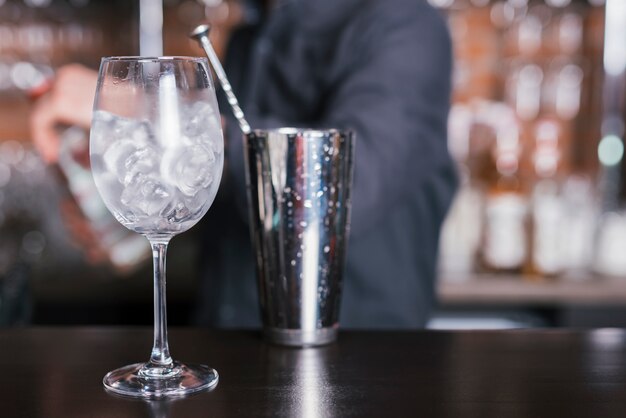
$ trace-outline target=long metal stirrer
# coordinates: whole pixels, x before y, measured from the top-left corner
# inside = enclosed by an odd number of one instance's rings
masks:
[[[204,50],[218,78],[224,92],[236,118],[243,133],[247,134],[251,132],[251,128],[245,117],[237,99],[232,90],[231,85],[219,60],[210,42],[209,37],[210,25],[204,25],[197,26],[189,35],[191,38],[196,39]]]

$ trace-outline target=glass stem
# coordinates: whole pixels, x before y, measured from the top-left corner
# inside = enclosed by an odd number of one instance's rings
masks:
[[[151,365],[159,367],[168,367],[172,365],[172,359],[169,352],[167,332],[166,290],[166,255],[169,239],[150,239],[150,243],[152,248],[154,272],[154,342],[150,360]]]

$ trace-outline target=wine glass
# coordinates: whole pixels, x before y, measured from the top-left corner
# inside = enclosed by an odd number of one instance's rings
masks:
[[[103,379],[104,387],[117,394],[145,398],[180,396],[210,388],[218,383],[217,371],[203,365],[186,365],[172,360],[168,347],[166,317],[166,249],[171,238],[195,225],[210,207],[216,195],[223,167],[224,146],[218,107],[206,59],[185,57],[109,57],[102,59],[96,92],[90,138],[91,167],[96,185],[108,209],[120,223],[129,229],[147,237],[152,248],[154,268],[154,343],[149,362],[130,365],[110,372]]]

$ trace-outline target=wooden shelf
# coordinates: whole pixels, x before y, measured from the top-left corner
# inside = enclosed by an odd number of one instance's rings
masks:
[[[440,302],[443,306],[460,305],[478,305],[482,306],[523,305],[547,306],[564,305],[626,305],[626,278],[622,280],[616,279],[591,278],[586,280],[548,279],[533,281],[527,278],[515,276],[477,276],[465,279],[440,278],[437,288]]]

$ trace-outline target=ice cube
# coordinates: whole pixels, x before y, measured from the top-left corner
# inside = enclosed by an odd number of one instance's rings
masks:
[[[111,133],[114,129],[115,121],[114,117],[111,113],[103,111],[95,111],[93,117],[90,134],[90,150],[92,154],[102,155],[107,150],[111,137]]]
[[[165,218],[171,223],[180,223],[188,221],[194,221],[203,216],[210,203],[210,190],[202,190],[194,196],[185,196],[181,191],[176,191],[175,196],[168,206],[163,209],[161,213],[161,217]]]
[[[110,202],[114,207],[119,200],[119,199],[123,191],[123,186],[119,182],[116,175],[112,173],[104,172],[99,176],[94,179],[102,196],[105,201]]]
[[[102,157],[105,166],[108,171],[116,174],[120,182],[123,182],[123,180],[126,175],[126,161],[137,149],[136,145],[129,139],[121,139],[110,145],[103,154]]]
[[[91,152],[95,154],[102,154],[120,140],[131,140],[139,147],[146,146],[150,144],[154,144],[154,136],[151,128],[148,122],[140,120],[126,118],[104,111],[96,111],[93,116],[91,132],[91,144],[92,148]]]
[[[124,167],[121,169],[123,173],[121,180],[124,185],[129,185],[138,174],[147,174],[152,173],[157,174],[160,166],[159,156],[156,150],[150,147],[146,147],[137,149],[126,157],[124,161]]]
[[[171,223],[179,223],[184,221],[188,219],[191,214],[190,210],[186,207],[181,197],[177,197],[170,202],[161,212],[161,217],[167,219]]]
[[[185,118],[183,125],[184,140],[189,144],[210,144],[211,150],[215,153],[219,154],[223,152],[223,139],[221,129],[221,116],[216,112],[211,103],[201,101],[193,104],[184,112]]]
[[[156,216],[170,203],[173,191],[166,184],[162,182],[154,175],[138,173],[124,189],[121,195],[121,202],[130,209],[137,215]]]
[[[175,147],[165,151],[161,165],[161,174],[162,178],[179,189],[185,196],[194,196],[199,190],[208,188],[213,181],[216,161],[215,155],[211,149],[204,145],[196,144],[197,145]]]
[[[210,147],[213,152],[218,155],[222,154],[224,150],[224,145],[223,136],[221,130],[216,131],[210,131],[206,133],[204,137],[200,138],[201,139],[200,143],[207,143]]]
[[[133,141],[138,148],[149,146],[154,143],[152,131],[148,122],[134,119],[130,119],[117,116],[114,116],[115,123],[111,142],[119,141],[124,139]]]
[[[92,155],[102,155],[105,167],[110,172],[115,173],[123,184],[128,185],[130,179],[138,171],[146,173],[149,169],[154,170],[158,162],[155,158],[156,152],[153,150],[155,143],[151,128],[147,122],[125,118],[102,111],[96,111],[94,115],[91,134]],[[139,162],[140,168],[134,168]]]
[[[186,109],[184,113],[183,131],[184,135],[192,139],[201,135],[207,132],[212,132],[219,131],[221,127],[220,118],[219,114],[215,112],[214,108],[209,102],[200,101],[193,104]]]

